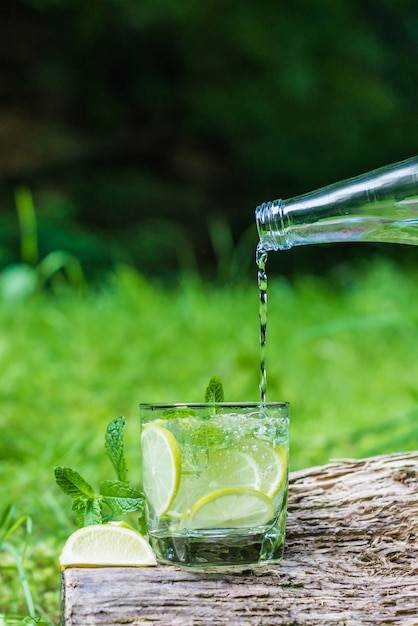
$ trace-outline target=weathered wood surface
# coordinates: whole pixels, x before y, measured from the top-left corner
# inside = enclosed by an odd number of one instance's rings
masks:
[[[288,525],[285,557],[279,565],[235,575],[207,575],[195,574],[169,566],[150,568],[77,568],[64,570],[62,580],[63,625],[67,626],[155,624],[161,626],[239,625],[243,626],[316,625],[396,624],[410,626],[418,626],[418,451],[335,463],[292,473],[290,481]]]

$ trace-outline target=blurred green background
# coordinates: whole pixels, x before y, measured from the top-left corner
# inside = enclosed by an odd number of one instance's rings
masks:
[[[239,246],[242,261],[249,261],[255,240],[253,213],[255,206],[266,200],[289,197],[416,154],[418,132],[416,97],[418,80],[418,6],[413,0],[350,0],[241,3],[237,1],[161,0],[6,0],[2,3],[0,30],[0,268],[16,260],[19,253],[14,191],[20,182],[31,187],[39,217],[41,252],[63,247],[76,255],[93,278],[120,261],[136,265],[140,271],[167,277],[175,268],[194,265],[210,276],[219,268],[219,247],[228,239]],[[357,257],[359,249],[331,247],[321,251],[306,249],[280,258],[281,272],[321,270],[343,257]],[[406,254],[398,248],[384,254]]]
[[[227,400],[259,400],[258,298],[254,258],[257,238],[253,209],[263,201],[295,195],[417,154],[418,4],[411,0],[267,1],[254,2],[187,0],[3,0],[0,17],[0,623],[59,623],[59,551],[75,524],[69,500],[54,483],[54,467],[61,464],[76,469],[94,486],[113,475],[103,448],[106,425],[120,414],[128,420],[126,448],[132,484],[141,483],[138,459],[139,402],[201,401],[210,375],[222,377]],[[301,247],[269,255],[267,370],[267,399],[291,402],[291,470],[327,462],[330,458],[357,457],[418,448],[418,292],[416,247],[362,244]],[[17,566],[24,563],[27,581]]]

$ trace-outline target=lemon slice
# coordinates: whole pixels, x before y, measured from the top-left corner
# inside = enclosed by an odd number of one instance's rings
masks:
[[[176,496],[179,487],[181,468],[181,459],[179,447],[173,434],[168,430],[159,426],[151,426],[144,429],[141,437],[143,476],[143,489],[148,502],[157,516],[163,515],[170,507]]]
[[[156,565],[156,559],[148,541],[133,528],[125,523],[121,524],[108,524],[92,525],[80,528],[69,536],[58,559],[62,568],[73,567],[129,566],[136,567]]]
[[[213,491],[200,499],[192,508],[189,516],[182,521],[182,526],[190,529],[249,528],[255,528],[266,524],[274,517],[274,510],[271,500],[259,491],[241,488],[241,489],[226,488]]]
[[[249,439],[244,444],[244,450],[249,455],[257,465],[260,478],[259,490],[269,497],[272,497],[279,492],[286,478],[288,469],[288,458],[287,449],[285,445],[274,448],[261,440]]]
[[[257,464],[250,455],[237,449],[223,448],[219,449],[209,450],[206,465],[201,471],[194,474],[183,475],[178,493],[168,513],[171,517],[179,518],[188,513],[196,502],[205,495],[218,489],[231,487],[232,488],[258,489],[260,484],[260,476]]]

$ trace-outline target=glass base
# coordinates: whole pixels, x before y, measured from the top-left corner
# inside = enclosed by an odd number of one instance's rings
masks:
[[[284,547],[284,532],[279,532],[276,527],[269,532],[237,534],[220,533],[212,534],[207,533],[179,534],[150,534],[150,542],[159,563],[176,565],[190,569],[229,568],[234,570],[247,569],[256,566],[277,563],[282,559]]]

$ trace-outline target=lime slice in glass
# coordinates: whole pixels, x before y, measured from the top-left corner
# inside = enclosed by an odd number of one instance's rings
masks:
[[[181,468],[181,459],[179,447],[173,434],[165,428],[158,426],[151,426],[144,429],[141,436],[143,479],[143,489],[148,502],[157,516],[163,515],[170,507],[176,496],[179,487]]]
[[[188,517],[182,520],[182,527],[191,529],[248,528],[255,528],[267,524],[274,516],[272,501],[259,491],[248,489],[221,488],[209,493],[196,502],[192,508]]]
[[[240,450],[233,448],[221,448],[217,449],[209,450],[208,457],[208,464],[205,472],[202,474],[201,479],[206,485],[206,490],[212,490],[222,487],[231,487],[252,489],[257,490],[260,484],[260,477],[257,463],[253,460],[252,456]]]
[[[243,451],[250,456],[257,466],[260,479],[258,489],[268,497],[272,497],[279,492],[286,478],[288,469],[288,458],[287,449],[285,445],[274,448],[265,442],[257,439],[247,439],[241,443]]]
[[[236,449],[222,448],[209,450],[206,465],[201,471],[194,474],[183,475],[178,493],[168,513],[171,517],[179,518],[189,513],[193,505],[205,495],[217,489],[230,487],[257,490],[260,484],[260,477],[258,467],[256,463],[249,454]]]
[[[133,528],[126,524],[102,524],[87,526],[79,529],[70,535],[66,542],[59,558],[61,567],[118,566],[145,566],[156,565],[156,560],[153,552],[146,539]]]

